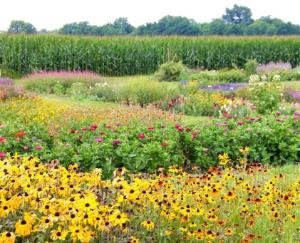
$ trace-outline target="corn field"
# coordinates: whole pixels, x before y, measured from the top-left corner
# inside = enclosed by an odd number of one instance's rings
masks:
[[[20,74],[24,74],[40,70],[90,70],[105,75],[121,75],[144,74],[150,73],[156,70],[159,65],[169,60],[181,60],[188,66],[194,68],[200,67],[210,69],[218,69],[234,66],[243,67],[244,63],[249,59],[255,59],[260,63],[266,63],[272,61],[279,61],[290,62],[294,67],[300,63],[300,37],[104,37],[100,38],[96,37],[73,37],[49,35],[39,35],[33,36],[17,35],[13,36],[9,35],[0,35],[0,69],[11,70]]]

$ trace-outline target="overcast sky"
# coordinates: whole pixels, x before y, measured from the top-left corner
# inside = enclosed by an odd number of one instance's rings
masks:
[[[66,23],[82,21],[88,21],[92,24],[97,25],[102,25],[106,23],[111,22],[118,17],[128,17],[130,23],[136,26],[150,22],[156,21],[166,15],[184,16],[192,18],[198,22],[207,22],[215,18],[221,17],[224,12],[226,7],[232,7],[235,3],[241,5],[248,6],[252,11],[254,19],[264,16],[269,15],[280,18],[286,21],[290,21],[294,23],[300,24],[300,0],[203,0],[108,0],[1,0],[0,26],[0,30],[6,30],[11,20],[23,20],[31,23],[39,29],[45,28],[50,30],[59,28]]]

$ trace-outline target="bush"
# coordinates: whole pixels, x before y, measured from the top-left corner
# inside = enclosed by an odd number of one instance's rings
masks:
[[[251,59],[246,62],[244,68],[245,66],[245,70],[246,74],[250,76],[250,75],[255,74],[256,74],[258,65],[257,61],[255,59]]]
[[[169,89],[166,85],[159,83],[155,81],[146,81],[140,80],[142,81],[133,82],[123,85],[117,92],[118,100],[119,100],[127,104],[130,104],[139,105],[143,107],[148,104],[160,101],[161,100],[174,95],[176,91],[176,90]]]
[[[158,71],[157,71],[155,75],[159,81],[179,81],[181,76],[185,69],[185,66],[181,63],[183,62],[178,62],[168,61],[160,66]]]
[[[223,83],[227,83],[246,82],[248,79],[248,75],[247,77],[246,73],[241,70],[237,69],[229,69],[231,70],[223,69],[225,70],[213,71],[201,71],[200,73],[192,74],[190,77],[191,80],[197,80],[202,84],[210,84]]]
[[[283,81],[299,81],[300,79],[300,70],[294,69],[296,70],[284,71],[279,72],[280,78],[281,76],[280,80]]]
[[[298,133],[299,131],[299,124],[296,131],[294,127],[300,120],[293,120],[293,117],[288,118],[284,117],[275,117],[270,115],[262,118],[257,118],[251,117],[240,121],[230,120],[221,123],[216,126],[212,126],[199,130],[201,131],[189,149],[193,150],[197,155],[196,161],[203,167],[216,166],[216,159],[218,155],[225,152],[228,153],[232,161],[237,161],[240,155],[239,148],[248,146],[250,148],[249,161],[255,162],[256,161],[266,164],[281,165],[297,161],[300,159],[300,155],[298,151],[300,148],[300,142]]]
[[[249,82],[251,97],[252,101],[255,105],[258,113],[263,114],[269,113],[273,111],[278,108],[279,105],[281,100],[281,91],[282,89],[280,85],[277,81],[271,81],[267,82],[254,79],[253,75],[252,77],[253,77]]]

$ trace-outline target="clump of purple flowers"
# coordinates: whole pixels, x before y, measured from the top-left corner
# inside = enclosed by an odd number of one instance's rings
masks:
[[[201,87],[201,89],[211,91],[224,91],[226,92],[230,91],[234,91],[238,89],[246,87],[248,85],[245,83],[228,83],[224,84],[210,85]]]
[[[0,77],[0,85],[3,86],[12,86],[13,85],[13,81],[12,80],[8,78]]]
[[[287,71],[292,70],[292,65],[290,63],[286,62],[270,62],[266,64],[262,64],[257,67],[257,73],[268,73],[282,71]]]
[[[296,102],[300,102],[300,91],[296,91],[291,89],[286,89],[284,93],[285,99],[288,101]]]

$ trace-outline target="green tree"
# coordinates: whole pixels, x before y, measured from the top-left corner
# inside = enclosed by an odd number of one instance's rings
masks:
[[[142,29],[143,31],[140,30],[140,33],[143,32],[147,34],[164,35],[196,35],[200,34],[200,30],[199,27],[195,21],[187,18],[186,17],[176,16],[166,16],[162,18],[161,18],[157,23],[149,24],[143,27]]]
[[[77,22],[66,24],[58,31],[62,34],[69,35],[86,35],[91,34],[92,30],[92,26],[86,21],[82,21],[84,22]]]
[[[256,20],[256,21],[246,27],[246,34],[249,35],[273,35],[276,33],[276,29],[273,25],[262,20]]]
[[[129,34],[134,31],[135,28],[129,23],[127,18],[121,17],[117,19],[113,22],[113,28],[115,28],[117,33],[118,34],[120,35]]]
[[[37,31],[35,27],[30,23],[24,22],[26,21],[18,20],[12,20],[8,29],[8,33],[14,33],[14,34],[18,33],[33,34],[37,33]]]
[[[248,25],[252,23],[253,22],[251,9],[247,7],[243,6],[240,6],[235,4],[232,9],[226,8],[226,12],[222,17],[223,20],[228,24],[243,24]]]

